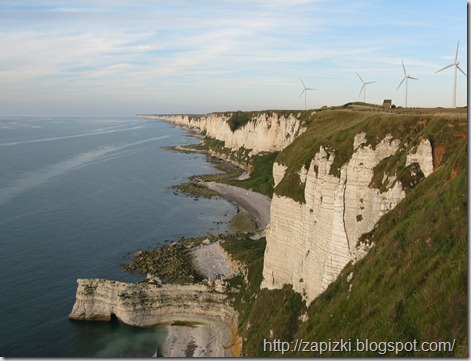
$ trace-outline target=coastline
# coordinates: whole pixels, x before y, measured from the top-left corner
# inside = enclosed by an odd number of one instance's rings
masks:
[[[115,317],[125,324],[137,327],[165,327],[169,335],[156,351],[154,356],[175,357],[235,357],[240,355],[243,340],[237,335],[238,314],[230,305],[225,293],[226,287],[225,279],[233,277],[241,271],[238,264],[220,245],[221,239],[215,241],[217,237],[205,240],[199,245],[189,245],[192,267],[206,278],[201,282],[184,285],[174,284],[162,284],[159,278],[149,274],[144,282],[136,283],[126,283],[113,281],[92,279],[78,280],[78,285],[75,304],[68,318],[75,320],[96,320],[107,321]],[[227,184],[200,180],[200,185],[216,192],[223,198],[235,204],[239,209],[243,209],[256,224],[258,237],[263,236],[265,229],[269,222],[271,199],[259,193]],[[239,176],[246,179],[249,175],[245,173]],[[192,136],[201,136],[193,130]],[[189,151],[181,149],[174,147],[175,151]]]
[[[160,347],[160,355],[164,357],[236,357],[240,355],[243,343],[237,333],[237,323],[225,324],[218,323],[216,324],[201,324],[190,326],[171,325],[167,328],[169,335]],[[201,182],[205,186],[219,193],[222,197],[232,202],[237,206],[245,210],[257,225],[259,233],[264,234],[266,226],[269,224],[271,199],[259,193],[223,183],[211,182]],[[196,269],[206,276],[209,282],[217,282],[232,277],[240,271],[234,261],[221,246],[218,241],[193,250],[193,264]],[[230,343],[227,344],[227,332],[229,328],[231,336]],[[242,177],[249,177],[246,173]],[[222,342],[225,338],[226,343]]]
[[[233,322],[229,324],[218,322],[213,323],[197,324],[190,326],[171,325],[167,327],[169,335],[160,347],[159,354],[164,357],[239,357],[242,347],[241,340],[237,333],[237,324]],[[222,197],[232,202],[238,207],[243,208],[257,225],[259,233],[264,233],[269,221],[271,199],[259,193],[223,183],[209,182],[202,182],[204,186],[219,193]],[[220,281],[234,276],[240,271],[238,266],[221,246],[219,241],[192,250],[193,266],[206,277],[209,283],[222,285]],[[230,341],[228,342],[228,329],[230,333]]]
[[[263,231],[270,221],[270,211],[271,199],[268,197],[256,192],[242,188],[222,183],[210,182],[205,182],[204,185],[222,195],[221,196],[247,211],[251,217],[258,225],[258,229]]]
[[[237,323],[233,323],[222,325],[209,324],[203,325],[185,326],[171,325],[167,327],[169,335],[160,347],[160,355],[167,357],[239,357],[242,350],[242,341],[237,332]],[[256,238],[265,235],[265,229],[270,221],[270,213],[271,199],[263,194],[228,184],[211,181],[200,181],[199,184],[218,193],[223,198],[233,203],[247,212],[250,219],[256,223],[258,236]],[[219,241],[193,250],[192,255],[193,266],[199,271],[206,276],[207,280],[212,283],[232,277],[241,271],[239,267],[221,246]],[[201,153],[217,157],[225,163],[240,167],[240,165],[214,154],[210,151],[196,149],[189,147],[174,146],[173,150],[178,152]],[[227,341],[227,333],[230,329],[231,338],[230,347],[220,343],[221,335],[225,335]],[[194,129],[179,125],[174,126],[186,128],[195,138],[204,139],[200,132]],[[244,171],[236,179],[243,180],[251,178],[249,172]]]

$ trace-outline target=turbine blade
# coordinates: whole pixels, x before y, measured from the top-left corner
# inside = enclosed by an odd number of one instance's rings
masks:
[[[305,83],[304,83],[302,78],[300,78],[304,88],[306,88]]]
[[[356,71],[357,76],[359,77],[362,82],[362,83],[366,83],[364,81],[358,73]]]
[[[396,90],[398,90],[406,78],[405,76],[400,83]]]
[[[317,89],[311,88],[305,88],[305,90],[315,90]]]
[[[364,89],[365,85],[366,84],[363,84],[363,87],[362,85],[361,89],[359,93],[359,97]]]
[[[303,90],[299,96],[298,98],[300,98],[306,90],[307,89],[303,89]]]
[[[459,44],[459,40],[458,40],[456,52],[455,59],[454,63],[455,61],[455,65],[456,64],[458,57]]]
[[[454,65],[456,64],[451,64],[447,66],[444,66],[446,67],[439,69],[441,70],[436,71],[436,73],[440,72],[444,70],[453,66]]]
[[[459,70],[467,77],[467,74],[458,66],[460,65],[456,65]]]
[[[405,66],[403,60],[401,60],[402,62],[403,69],[405,77],[407,76]]]
[[[406,77],[410,79],[418,80],[419,79],[409,76]]]
[[[365,85],[368,84],[376,83],[376,81],[369,81],[371,82],[366,82]]]

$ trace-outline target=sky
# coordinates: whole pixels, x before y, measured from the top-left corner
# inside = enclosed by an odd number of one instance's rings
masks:
[[[396,106],[405,106],[405,82],[397,89],[404,76],[402,60],[409,75],[419,80],[408,80],[408,107],[451,107],[455,80],[453,67],[436,74],[440,69],[454,62],[458,40],[460,66],[467,74],[467,19],[468,3],[464,0],[143,0],[84,0],[78,1],[56,0],[0,0],[0,115],[63,115],[130,116],[140,113],[166,114],[171,113],[206,113],[218,111],[284,109],[304,109],[303,80],[307,87],[317,89],[307,92],[307,108],[341,105],[353,101],[363,101],[363,94],[359,95],[362,84],[356,73],[360,74],[364,81],[376,81],[366,86],[366,102],[379,104],[390,98]],[[467,78],[458,71],[457,106],[465,106],[467,102]]]

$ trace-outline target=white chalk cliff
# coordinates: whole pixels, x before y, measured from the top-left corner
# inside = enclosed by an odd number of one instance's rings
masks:
[[[161,116],[145,115],[145,117],[150,118],[162,119],[170,122],[206,133],[207,136],[225,142],[225,147],[229,148],[236,152],[240,148],[250,149],[253,155],[263,152],[270,152],[282,150],[306,129],[302,127],[300,120],[295,115],[291,114],[287,116],[279,115],[275,112],[272,113],[268,112],[254,115],[248,123],[233,132],[230,128],[228,121],[231,115],[214,113],[202,116],[180,115],[163,115]]]
[[[329,173],[335,156],[334,152],[321,147],[310,163],[309,170],[302,168],[299,172],[301,182],[305,182],[305,204],[299,203],[289,198],[275,194],[272,199],[270,224],[267,230],[267,243],[264,260],[262,288],[275,289],[287,284],[293,285],[293,289],[303,295],[309,304],[336,279],[346,264],[351,261],[355,262],[365,255],[371,245],[357,244],[361,235],[372,230],[380,218],[396,206],[407,194],[394,174],[385,174],[383,181],[388,191],[382,192],[370,185],[373,175],[373,168],[381,161],[399,151],[400,140],[387,136],[374,147],[366,144],[365,133],[359,133],[354,140],[354,151],[350,160],[340,168],[340,178]],[[423,174],[427,177],[433,170],[432,148],[429,140],[423,140],[416,150],[407,155],[406,166],[417,162]],[[276,185],[283,179],[287,167],[275,163],[273,170]]]
[[[340,168],[340,176],[331,175],[331,169],[336,151],[322,147],[311,161],[308,169],[303,167],[298,171],[300,183],[304,184],[304,204],[282,195],[273,194],[270,212],[270,223],[267,229],[267,246],[265,251],[262,288],[275,289],[287,284],[293,285],[293,289],[303,295],[309,304],[335,280],[348,262],[360,260],[372,245],[358,244],[360,237],[373,229],[380,218],[395,207],[406,196],[406,191],[412,185],[403,185],[397,178],[397,174],[385,174],[381,182],[386,191],[371,186],[375,167],[384,159],[404,150],[400,149],[401,141],[388,135],[375,146],[368,145],[364,132],[354,138],[352,157]],[[286,116],[268,112],[254,115],[251,121],[233,132],[228,123],[231,114],[210,114],[202,116],[175,115],[146,117],[163,119],[167,121],[203,132],[208,136],[224,142],[226,147],[236,151],[243,147],[251,150],[251,154],[283,150],[306,130],[299,118],[300,114]],[[411,170],[411,174],[419,168],[425,178],[433,172],[433,155],[431,143],[424,138],[417,147],[406,154],[405,166],[418,165]],[[275,188],[283,179],[288,165],[275,163],[273,169]]]
[[[77,284],[76,301],[69,316],[71,320],[108,321],[114,316],[126,324],[138,327],[149,327],[170,324],[177,322],[187,322],[203,325],[210,328],[214,343],[219,356],[232,356],[231,346],[235,342],[229,328],[237,326],[237,314],[230,306],[226,295],[217,287],[210,287],[204,284],[182,285],[154,284],[150,282],[132,283],[119,282],[102,279],[78,279]]]
[[[229,322],[234,319],[235,313],[227,304],[227,297],[221,290],[213,289],[203,284],[182,285],[156,284],[146,282],[138,283],[129,283],[100,279],[77,279],[76,301],[68,318],[76,320],[98,320],[109,321],[113,315],[126,324],[138,327],[148,327],[178,321],[198,322],[205,323],[209,321],[219,320],[225,322]]]

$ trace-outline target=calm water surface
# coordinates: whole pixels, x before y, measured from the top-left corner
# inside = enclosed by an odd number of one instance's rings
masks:
[[[151,357],[166,335],[162,329],[136,329],[117,322],[103,323],[71,322],[67,316],[75,302],[76,278],[105,278],[124,281],[135,281],[143,278],[121,269],[120,263],[129,261],[132,254],[138,250],[151,248],[184,236],[201,236],[211,233],[227,231],[229,221],[236,212],[235,206],[221,199],[195,201],[190,197],[176,196],[170,187],[187,180],[190,175],[217,172],[203,155],[175,153],[165,150],[165,146],[196,143],[187,132],[164,122],[135,118],[0,117],[0,265],[1,269],[0,288],[0,356],[121,357]]]

